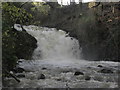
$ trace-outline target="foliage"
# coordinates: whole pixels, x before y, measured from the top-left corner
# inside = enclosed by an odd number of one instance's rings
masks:
[[[29,13],[25,11],[27,10],[20,8],[18,8],[20,7],[18,6],[22,4],[15,5],[17,4],[10,2],[3,2],[2,5],[2,49],[3,47],[2,51],[3,55],[2,56],[2,61],[3,67],[4,68],[7,68],[5,69],[10,70],[16,65],[16,60],[17,62],[18,58],[16,55],[16,46],[17,46],[16,42],[16,38],[18,35],[18,33],[13,30],[13,25],[16,23],[22,24],[26,24],[30,23],[31,18],[32,20],[32,15]],[[3,70],[3,71],[5,74],[4,69]]]
[[[50,10],[50,6],[46,4],[43,2],[35,2],[30,4],[34,5],[33,6],[31,9],[31,14],[34,16],[33,21],[34,23],[32,24],[35,24],[40,25],[44,23],[48,17],[49,12]],[[37,13],[37,14],[36,15],[36,13]]]
[[[33,12],[36,8],[40,13],[47,15],[49,10],[50,10],[50,6],[48,5],[43,5],[46,3],[42,2],[34,2],[32,3],[36,6],[32,8],[31,8]]]
[[[7,31],[2,34],[2,49],[3,47],[2,51],[3,55],[2,53],[2,59],[3,63],[2,61],[3,67],[3,68],[7,68],[5,69],[10,70],[14,67],[17,60],[18,59],[16,55],[15,54],[15,41],[14,43],[15,39],[14,36],[16,36],[16,34],[10,31],[10,29],[8,29],[8,30],[5,30]]]
[[[2,19],[3,23],[4,26],[3,27],[4,30],[4,27],[9,26],[7,25],[12,26],[13,26],[13,24],[17,23],[21,24],[25,24],[29,22],[32,17],[32,15],[27,13],[25,10],[17,7],[12,3],[8,2],[10,3],[2,3],[2,7],[3,11],[1,12],[3,12],[2,16],[3,20]]]

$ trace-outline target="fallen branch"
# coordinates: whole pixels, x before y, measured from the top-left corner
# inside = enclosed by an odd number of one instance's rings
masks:
[[[5,72],[15,79],[18,83],[19,82],[21,81],[14,75],[9,72],[5,69]]]

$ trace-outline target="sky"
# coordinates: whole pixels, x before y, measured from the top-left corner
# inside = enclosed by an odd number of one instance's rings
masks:
[[[64,6],[65,5],[69,5],[71,0],[62,0]],[[95,0],[82,0],[82,2],[90,2]],[[78,4],[79,2],[79,0],[73,0]],[[59,4],[61,4],[61,0],[57,0]]]
[[[72,0],[57,0],[59,4],[61,4],[61,1],[62,1],[62,5],[70,5],[70,1],[72,1]],[[95,1],[95,0],[82,0],[82,2],[91,2],[91,1]],[[78,4],[79,3],[79,0],[74,0]],[[34,0],[34,1],[42,1],[42,0]],[[45,0],[46,2],[47,0]],[[48,0],[49,2],[50,0]],[[43,1],[44,1],[44,0]],[[54,1],[54,0],[53,0]]]

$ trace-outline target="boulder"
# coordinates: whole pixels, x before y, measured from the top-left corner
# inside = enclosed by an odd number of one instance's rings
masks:
[[[104,67],[102,65],[98,65],[97,67]]]

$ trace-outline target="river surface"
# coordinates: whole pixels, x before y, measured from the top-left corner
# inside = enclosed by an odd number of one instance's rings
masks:
[[[82,57],[82,52],[81,54],[82,49],[79,44],[78,40],[74,38],[69,36],[69,34],[62,30],[56,30],[55,28],[39,27],[32,25],[28,26],[24,26],[24,29],[26,29],[26,31],[37,39],[37,46],[38,46],[35,50],[32,56],[33,60],[28,60],[20,59],[20,63],[17,66],[25,69],[25,72],[16,74],[23,74],[26,76],[22,78],[19,78],[21,82],[17,83],[13,78],[5,78],[8,83],[7,87],[11,87],[30,88],[114,88],[118,87],[118,77],[120,73],[120,66],[119,68],[120,63],[116,62],[108,61],[90,61],[84,60],[80,57]],[[18,30],[21,31],[21,29],[17,23],[14,27]],[[41,74],[42,74],[46,77],[44,79],[40,79]],[[81,72],[82,74],[77,75],[74,73],[79,73]]]

